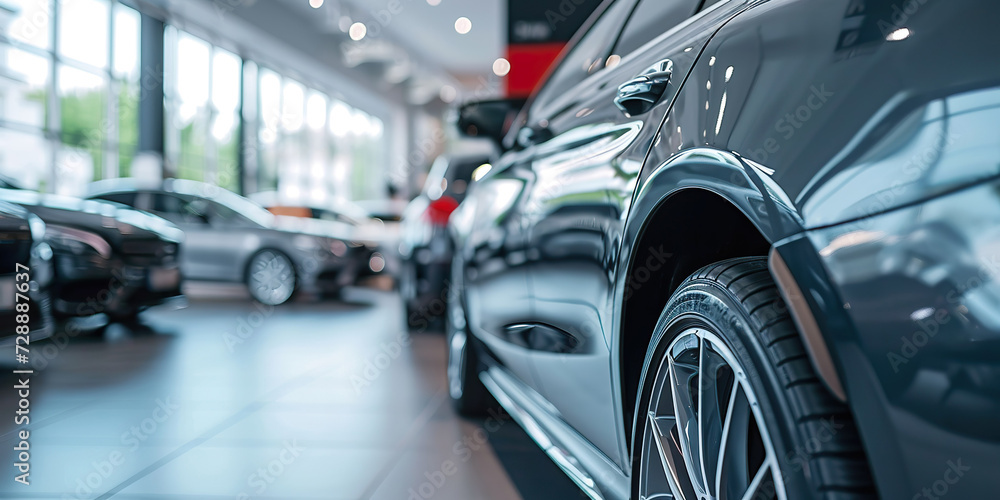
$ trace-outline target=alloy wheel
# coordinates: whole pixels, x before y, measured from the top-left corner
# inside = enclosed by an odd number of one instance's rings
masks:
[[[787,500],[774,445],[763,422],[758,399],[737,359],[717,335],[703,328],[689,328],[681,333],[668,347],[656,372],[644,425],[641,453],[639,487],[640,499],[727,500]]]
[[[250,265],[250,270],[248,278],[248,288],[253,298],[267,305],[278,305],[287,301],[295,290],[295,275],[294,268],[290,260],[281,253],[269,250],[265,250],[255,255]]]

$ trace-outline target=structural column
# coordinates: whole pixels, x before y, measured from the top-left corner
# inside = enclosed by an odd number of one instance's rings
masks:
[[[140,86],[138,150],[136,154],[155,154],[161,159],[165,157],[164,140],[164,22],[143,12],[141,20],[140,63],[141,74]]]

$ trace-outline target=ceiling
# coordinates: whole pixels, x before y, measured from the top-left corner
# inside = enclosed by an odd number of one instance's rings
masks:
[[[429,0],[439,1],[438,5],[430,5],[427,0],[325,0],[318,9],[311,8],[309,0],[282,0],[303,17],[309,19],[313,27],[331,35],[341,36],[349,64],[359,65],[375,61],[397,66],[397,71],[409,75],[419,75],[440,80],[440,84],[451,84],[463,87],[466,92],[481,91],[477,87],[495,87],[491,68],[494,61],[503,55],[506,33],[506,2],[499,0]],[[363,22],[367,28],[367,35],[359,43],[347,38],[345,32],[352,22]],[[455,21],[460,17],[468,17],[472,23],[472,30],[463,36],[455,30]],[[395,76],[389,75],[390,82]]]

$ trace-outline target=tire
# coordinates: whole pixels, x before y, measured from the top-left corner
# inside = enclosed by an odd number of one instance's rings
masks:
[[[876,498],[874,485],[849,408],[835,399],[819,380],[763,258],[740,258],[717,263],[699,270],[680,285],[661,313],[644,364],[633,434],[633,499],[680,490],[685,498],[824,499],[850,500]]]
[[[458,299],[449,299],[445,322],[445,333],[447,353],[447,369],[449,396],[457,413],[469,417],[484,416],[489,409],[498,405],[478,376],[484,365],[480,361],[481,344],[469,331],[463,307],[458,303]]]
[[[259,251],[251,257],[246,270],[245,281],[248,291],[253,299],[266,305],[275,306],[285,303],[292,297],[296,289],[296,277],[294,265],[288,256],[277,250],[264,249]]]

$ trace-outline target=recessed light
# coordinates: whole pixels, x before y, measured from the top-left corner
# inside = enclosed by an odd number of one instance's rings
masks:
[[[316,9],[320,8],[323,4],[325,0],[309,0],[309,4],[312,8]]]
[[[367,33],[367,28],[365,24],[361,22],[356,22],[351,25],[349,31],[349,35],[352,40],[359,41],[365,37]]]
[[[436,6],[440,4],[441,2],[441,0],[427,0],[427,3],[432,6]]]
[[[470,32],[472,28],[472,23],[470,19],[466,17],[459,17],[455,22],[455,30],[460,34],[466,34]]]
[[[509,72],[511,68],[510,62],[506,59],[501,57],[495,60],[492,67],[494,74],[501,77],[506,76]]]

